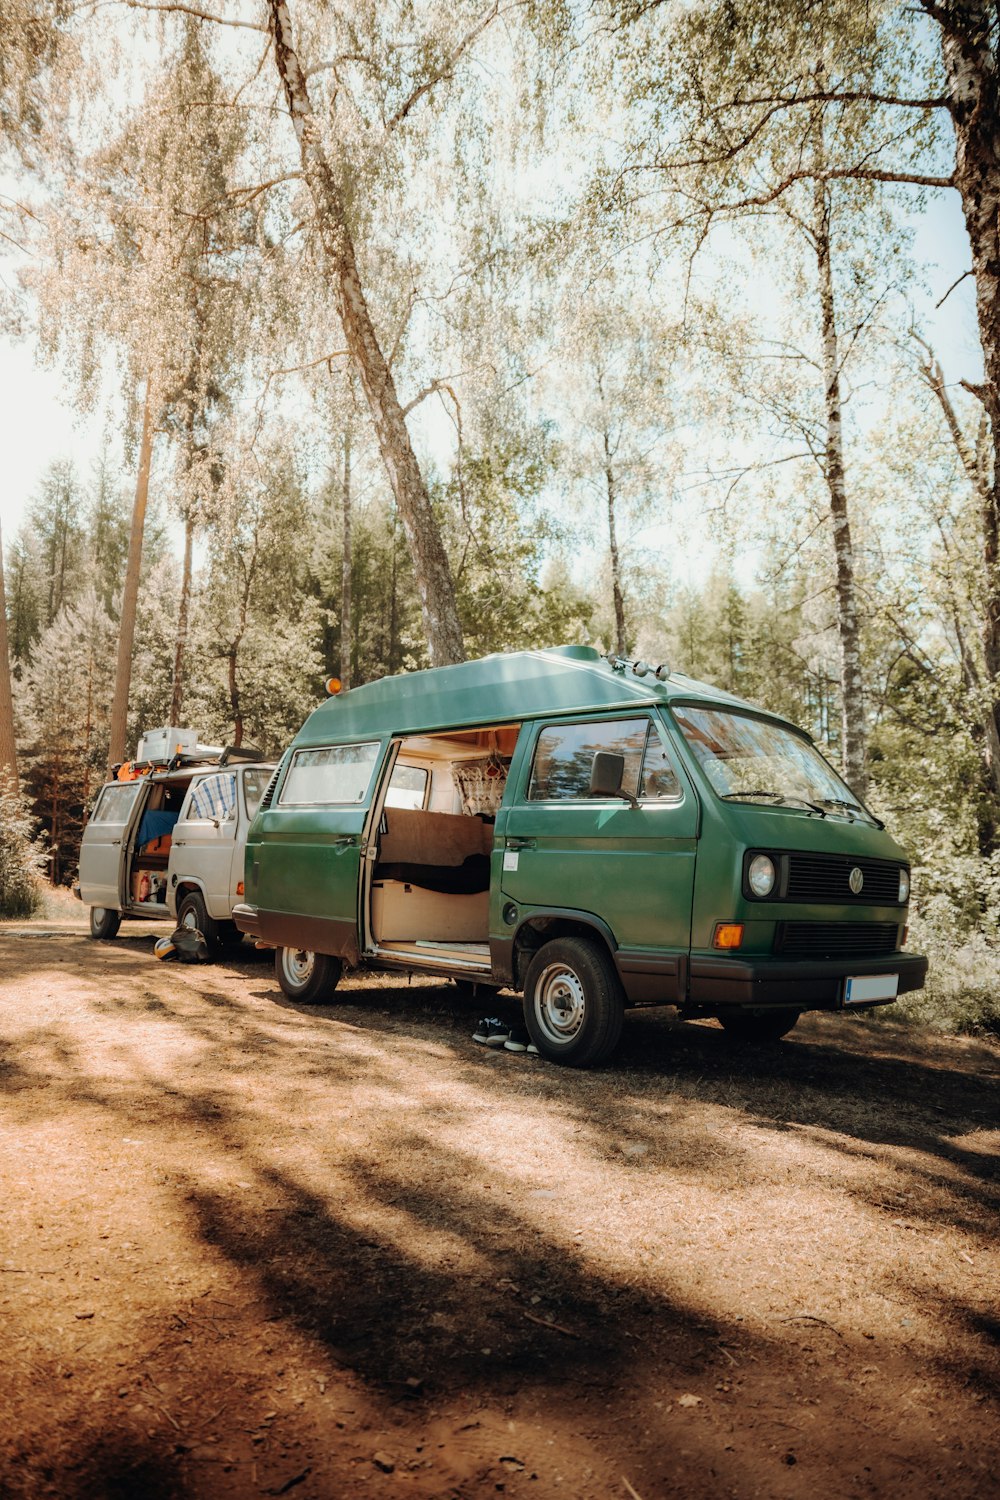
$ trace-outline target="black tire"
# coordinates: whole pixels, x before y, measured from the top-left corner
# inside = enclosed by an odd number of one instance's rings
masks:
[[[726,1034],[733,1042],[746,1045],[775,1043],[788,1034],[796,1024],[802,1013],[799,1009],[784,1008],[735,1010],[717,1017]]]
[[[218,951],[221,945],[221,924],[208,915],[203,896],[199,890],[187,890],[177,906],[177,926],[200,931],[211,954]]]
[[[624,1016],[624,995],[617,973],[604,945],[595,939],[571,936],[548,941],[534,956],[526,974],[524,989],[524,1015],[526,1027],[540,1054],[553,1062],[572,1067],[591,1067],[609,1058],[620,1040]]]
[[[339,958],[307,950],[278,947],[275,952],[275,971],[278,982],[285,995],[298,1003],[315,1004],[330,1000],[342,974],[343,964]]]
[[[115,910],[101,907],[90,907],[90,935],[97,940],[112,940],[117,934],[122,920],[121,913]]]

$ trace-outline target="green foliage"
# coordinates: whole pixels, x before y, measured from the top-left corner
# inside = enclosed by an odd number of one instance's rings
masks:
[[[446,524],[460,615],[468,653],[472,657],[581,639],[587,635],[594,605],[557,570],[549,571],[545,587],[540,581],[548,550],[555,541],[555,529],[537,502],[550,460],[543,446],[515,436],[483,453],[465,456],[451,479],[436,487],[435,500]]]
[[[34,821],[23,799],[5,778],[0,777],[0,918],[28,918],[40,907],[41,899],[38,871],[46,857],[41,841],[33,837]]]

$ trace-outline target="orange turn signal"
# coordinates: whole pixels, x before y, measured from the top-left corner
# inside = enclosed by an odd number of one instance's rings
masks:
[[[720,923],[716,925],[713,941],[713,947],[717,949],[732,949],[739,948],[742,943],[744,927],[742,923]]]
[[[342,683],[340,679],[335,677],[331,677],[325,682],[326,691],[331,695],[338,695],[342,690]]]
[[[237,885],[237,896],[244,896],[244,882],[240,881]]]

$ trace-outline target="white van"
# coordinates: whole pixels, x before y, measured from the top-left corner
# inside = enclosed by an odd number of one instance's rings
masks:
[[[210,765],[186,765],[108,783],[101,789],[82,839],[77,894],[90,908],[90,934],[97,939],[113,939],[123,918],[164,919],[201,932],[211,950],[241,937],[232,920],[232,908],[243,896],[243,867],[247,830],[276,767],[273,762],[226,763],[224,758]]]

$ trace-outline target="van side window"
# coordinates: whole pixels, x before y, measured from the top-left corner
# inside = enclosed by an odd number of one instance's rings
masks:
[[[236,790],[234,773],[218,773],[200,779],[194,783],[185,816],[185,821],[202,821],[217,820],[221,823],[234,817],[236,812]]]
[[[143,783],[133,782],[108,786],[104,788],[91,820],[95,823],[104,823],[123,824],[127,822],[132,808]]]
[[[528,794],[530,800],[571,800],[588,798],[593,757],[597,751],[609,751],[624,755],[623,789],[635,795],[650,721],[644,717],[640,719],[575,723],[548,727],[542,730],[537,741]]]
[[[279,799],[279,805],[354,804],[363,802],[368,789],[379,748],[379,741],[299,751],[294,753]]]
[[[652,723],[645,717],[639,719],[577,723],[547,727],[541,731],[536,747],[528,796],[530,800],[572,800],[589,798],[591,769],[596,751],[615,752],[625,758],[622,788],[641,799],[678,800],[681,795],[681,785]]]
[[[415,810],[421,810],[425,807],[429,775],[427,768],[401,765],[397,764],[392,773],[384,804],[384,806]]]

